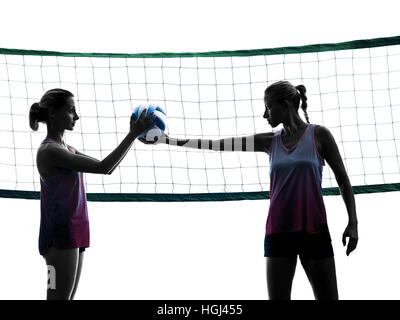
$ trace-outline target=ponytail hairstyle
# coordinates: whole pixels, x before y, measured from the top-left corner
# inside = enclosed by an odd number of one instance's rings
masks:
[[[49,124],[49,109],[52,108],[58,110],[67,104],[67,99],[73,97],[72,93],[64,89],[56,88],[47,91],[43,96],[39,102],[33,103],[30,108],[29,117],[29,125],[32,130],[37,131],[40,122]]]
[[[307,104],[306,89],[304,85],[300,84],[295,87],[298,91],[300,96],[301,101],[301,105],[300,106],[304,113],[307,123],[310,123],[309,120],[308,114],[307,109],[306,111],[308,105]]]
[[[276,101],[281,103],[285,100],[291,100],[298,109],[301,101],[301,106],[300,106],[304,113],[307,123],[310,123],[307,111],[307,103],[306,90],[305,86],[301,84],[294,87],[289,81],[279,81],[272,84],[265,89],[265,94],[270,96]]]

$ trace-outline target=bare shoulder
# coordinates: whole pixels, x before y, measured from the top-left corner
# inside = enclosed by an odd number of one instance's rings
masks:
[[[339,185],[345,181],[347,176],[345,167],[337,144],[330,130],[323,126],[316,127],[315,128],[315,139],[317,144],[317,139],[321,145],[322,149],[321,155],[327,162],[333,171],[335,175]]]
[[[39,148],[38,147],[37,156],[38,160],[45,160],[50,157],[52,152],[58,152],[58,151],[60,148],[57,144],[53,143],[44,143],[46,144],[41,144]]]
[[[54,143],[45,143],[47,144],[43,144],[38,148],[37,155],[37,159],[36,159],[38,170],[41,176],[45,178],[53,175],[59,171],[59,169],[54,167],[52,164],[52,156],[53,158],[55,152],[63,152],[62,147],[61,147]]]
[[[275,132],[268,132],[264,133],[257,134],[253,137],[255,137],[255,151],[259,151],[266,152],[269,154],[270,147],[272,139],[275,134]]]
[[[318,139],[319,141],[324,142],[333,138],[333,136],[329,129],[322,125],[317,125],[316,123],[314,131],[316,140]]]
[[[322,125],[315,125],[314,133],[315,141],[318,151],[325,159],[325,150],[329,150],[332,146],[332,145],[336,144],[333,136],[329,129]]]

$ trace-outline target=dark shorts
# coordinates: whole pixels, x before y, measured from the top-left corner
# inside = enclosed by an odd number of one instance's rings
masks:
[[[295,232],[281,233],[266,235],[264,245],[264,257],[297,257],[298,254],[301,259],[318,259],[332,257],[334,256],[330,235],[328,231],[318,233],[300,232]]]
[[[81,253],[85,252],[85,251],[87,247],[79,247],[79,253]],[[41,253],[42,256],[45,256],[50,248],[50,246],[46,251]]]

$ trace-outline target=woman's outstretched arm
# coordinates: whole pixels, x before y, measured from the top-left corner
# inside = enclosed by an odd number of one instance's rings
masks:
[[[62,147],[55,144],[48,144],[44,150],[37,156],[39,161],[46,164],[47,166],[64,168],[81,172],[109,174],[115,169],[125,156],[136,138],[145,131],[154,125],[155,116],[151,113],[146,116],[146,110],[144,110],[139,118],[135,122],[132,114],[130,122],[130,131],[120,144],[106,157],[101,161],[94,158],[78,152],[74,154],[68,151]]]
[[[152,142],[139,138],[139,140],[147,144],[163,143],[175,146],[218,151],[228,151],[257,152],[265,152],[269,153],[269,148],[274,132],[269,132],[267,133],[262,133],[248,136],[238,137],[233,137],[222,139],[213,140],[205,139],[179,139],[171,137],[165,134],[156,141]]]
[[[344,202],[347,210],[349,221],[342,238],[343,245],[346,245],[346,238],[350,237],[347,248],[346,253],[348,255],[356,248],[358,241],[358,222],[356,212],[356,207],[354,195],[351,184],[344,165],[336,143],[332,134],[326,127],[320,126],[315,128],[316,134],[321,142],[322,156],[328,163],[334,173]]]

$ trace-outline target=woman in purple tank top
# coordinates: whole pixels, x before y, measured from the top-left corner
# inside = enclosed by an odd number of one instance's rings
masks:
[[[302,85],[294,86],[287,81],[279,81],[266,88],[264,99],[265,109],[264,117],[274,129],[281,123],[284,127],[276,132],[263,133],[245,137],[228,138],[219,140],[177,139],[165,135],[159,140],[150,143],[165,143],[180,146],[218,151],[232,151],[265,152],[270,156],[270,205],[266,228],[264,248],[267,259],[267,285],[270,299],[289,300],[298,256],[311,284],[316,299],[324,299],[337,300],[338,296],[334,258],[321,189],[322,169],[326,161],[333,170],[348,212],[349,221],[341,239],[346,246],[346,238],[349,238],[346,252],[347,256],[356,248],[358,240],[356,209],[353,191],[335,140],[327,128],[309,123],[307,108],[306,88]],[[301,103],[307,123],[301,119],[298,112]],[[140,140],[145,143],[151,142]]]
[[[146,109],[136,121],[131,116],[129,132],[123,141],[106,157],[100,161],[78,151],[64,142],[64,136],[65,130],[73,130],[75,123],[79,118],[76,109],[72,93],[63,89],[51,89],[44,94],[39,103],[35,103],[31,106],[29,115],[30,127],[36,132],[39,121],[47,124],[47,135],[41,144],[37,152],[37,165],[40,176],[41,192],[41,216],[39,238],[39,252],[45,258],[48,269],[49,281],[47,291],[47,299],[73,299],[79,282],[83,260],[83,252],[89,245],[89,225],[83,172],[101,174],[111,174],[126,155],[134,140],[147,129],[153,126],[155,117],[151,112],[146,116]]]

